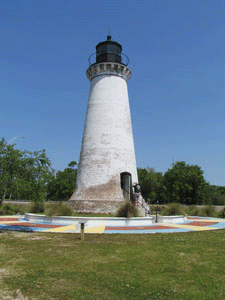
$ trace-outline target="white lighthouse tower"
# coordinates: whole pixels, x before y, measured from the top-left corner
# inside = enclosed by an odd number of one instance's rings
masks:
[[[118,43],[111,40],[111,36],[107,35],[107,40],[99,43],[96,47],[96,62],[90,65],[86,72],[88,78],[91,84],[85,124],[77,178],[77,186],[75,191],[71,197],[70,202],[78,212],[99,212],[104,213],[114,212],[125,200],[133,200],[132,185],[138,182],[133,136],[127,86],[127,82],[132,74],[128,66],[128,61],[122,62],[122,46]]]

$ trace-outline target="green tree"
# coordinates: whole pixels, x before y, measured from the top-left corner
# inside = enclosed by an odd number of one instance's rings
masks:
[[[77,163],[73,161],[68,164],[68,167],[63,170],[65,171],[59,171],[57,172],[55,177],[49,182],[48,187],[48,199],[58,201],[64,201],[69,199],[74,191],[76,186],[76,181],[77,171],[76,167]]]
[[[167,171],[164,175],[163,180],[166,191],[166,202],[173,202],[190,205],[198,204],[202,204],[206,196],[207,184],[203,176],[203,172],[199,166],[195,165],[189,165],[182,161],[181,162],[177,162],[172,165],[172,168]]]
[[[221,186],[212,185],[208,185],[207,190],[207,195],[206,200],[207,198],[207,203],[205,204],[218,205],[225,205],[225,187]]]
[[[7,144],[7,143],[3,137],[0,141],[0,196],[1,202],[6,197],[11,199],[12,198],[18,197],[19,193],[18,188],[18,177],[17,175],[19,170],[21,166],[21,160],[23,155],[21,151],[14,149],[14,145]]]
[[[0,141],[0,197],[1,201],[6,198],[7,199],[20,199],[33,200],[38,202],[45,200],[47,193],[47,184],[53,175],[53,170],[50,161],[46,155],[46,151],[44,150],[32,152],[26,150],[22,151],[15,149],[15,144],[7,144],[3,137]]]
[[[157,201],[162,202],[162,195],[164,191],[164,189],[162,184],[163,174],[159,172],[155,172],[154,169],[150,168],[146,168],[144,169],[138,168],[138,175],[139,181],[141,188],[141,192],[144,199],[148,202],[154,203]]]
[[[25,172],[26,172],[23,177],[26,181],[27,182],[29,182],[29,188],[30,198],[34,200],[35,201],[42,201],[46,200],[47,194],[47,185],[48,183],[53,177],[54,172],[52,168],[51,169],[51,164],[49,159],[46,155],[46,151],[44,150],[40,150],[42,151],[27,152],[23,162],[24,162]]]

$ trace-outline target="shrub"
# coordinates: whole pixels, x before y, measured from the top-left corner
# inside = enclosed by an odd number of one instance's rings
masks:
[[[187,215],[192,216],[199,216],[200,214],[200,210],[197,206],[193,205],[186,207],[185,212],[186,210]]]
[[[54,203],[48,207],[48,209],[46,213],[49,216],[72,216],[73,212],[73,211],[72,207],[67,204],[64,204],[60,202],[61,203]]]
[[[218,213],[218,217],[223,218],[225,218],[225,208],[224,206],[223,210],[219,211]]]
[[[209,217],[214,217],[216,215],[215,208],[215,207],[211,205],[206,205],[208,206],[202,207],[200,210],[200,214],[198,215],[202,216]]]
[[[0,209],[0,214],[3,215],[15,215],[16,213],[14,209],[15,208],[8,204],[3,204]]]
[[[29,212],[34,213],[43,213],[44,211],[44,203],[42,202],[33,202],[30,207]]]
[[[171,203],[167,205],[166,205],[163,210],[161,214],[164,215],[168,216],[177,215],[182,215],[184,214],[184,210],[182,206],[180,204],[176,203]]]
[[[130,201],[126,201],[125,203],[121,205],[121,206],[118,210],[116,214],[117,217],[126,217],[128,218],[133,217],[137,217],[139,215],[137,207],[134,206]]]
[[[151,205],[150,204],[149,209],[151,213],[152,214],[156,214],[156,210],[158,213],[158,214],[162,214],[160,213],[164,210],[165,206],[166,205]]]
[[[18,205],[8,204],[2,204],[0,207],[0,215],[11,215],[20,214],[24,214],[24,210],[22,206]]]

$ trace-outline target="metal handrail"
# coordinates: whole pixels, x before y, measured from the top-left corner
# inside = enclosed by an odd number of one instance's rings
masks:
[[[128,66],[129,62],[129,58],[125,53],[121,53],[121,57],[123,62],[123,57],[125,57],[126,61],[126,63],[122,63],[124,62],[121,63],[127,66]],[[92,63],[91,60],[94,55],[96,55],[96,52],[95,52],[91,54],[88,59],[89,65],[89,66],[96,63],[97,62]],[[116,54],[113,52],[107,52],[104,54]]]
[[[146,216],[146,212],[151,215],[151,210],[148,208],[150,207],[146,208],[143,204],[144,199],[142,199],[142,203],[139,199],[135,200],[141,205],[141,207],[145,209],[145,214]],[[147,203],[146,202],[146,204],[147,204]]]

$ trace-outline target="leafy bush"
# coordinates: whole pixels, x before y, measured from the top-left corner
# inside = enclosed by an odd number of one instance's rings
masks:
[[[187,215],[192,216],[199,216],[200,214],[200,210],[197,206],[193,205],[189,206],[188,205],[185,209],[185,213],[186,211]]]
[[[176,203],[171,203],[167,205],[166,205],[163,210],[161,214],[166,216],[179,215],[183,215],[185,213],[184,210],[184,209],[180,204]]]
[[[215,208],[215,207],[211,205],[206,205],[208,206],[202,207],[200,210],[200,214],[198,215],[202,216],[209,217],[214,217],[216,215]]]
[[[151,214],[156,214],[156,210],[158,214],[162,214],[160,213],[164,210],[165,206],[166,205],[156,205],[152,204],[154,205],[149,205],[149,209],[151,212]]]
[[[207,191],[206,196],[206,200],[208,197],[208,203],[210,203],[212,205],[225,205],[225,187],[212,185],[209,185]]]
[[[225,208],[224,206],[223,210],[219,211],[218,213],[218,217],[223,218],[225,218]]]
[[[32,213],[43,213],[44,211],[44,203],[42,202],[33,202],[30,207],[29,212]]]
[[[121,206],[118,210],[116,214],[117,217],[126,217],[128,218],[133,217],[137,217],[139,215],[137,207],[134,206],[130,201],[126,201],[125,203],[121,205]]]
[[[23,207],[19,205],[7,204],[2,204],[0,207],[0,215],[11,215],[20,214],[24,214],[24,209]]]
[[[73,211],[72,207],[67,204],[64,204],[60,202],[61,203],[54,203],[49,206],[48,207],[46,214],[49,216],[71,216],[73,215]]]
[[[11,205],[7,204],[3,205],[5,204],[3,204],[0,209],[0,215],[12,215],[16,214],[15,210],[14,209]]]

